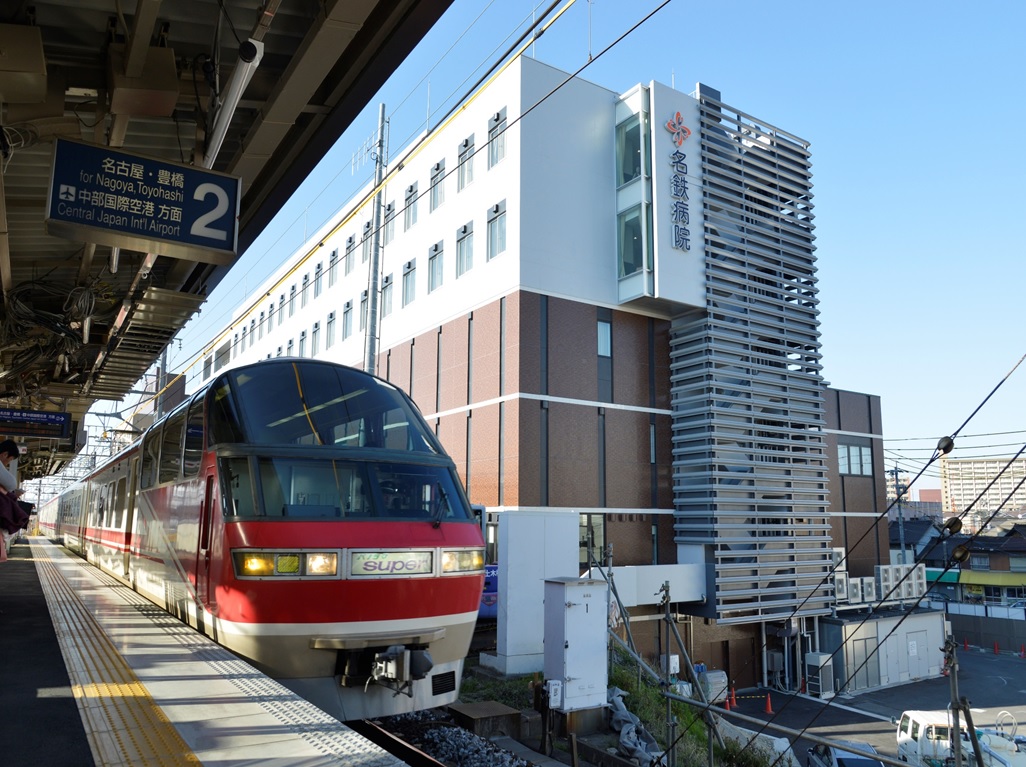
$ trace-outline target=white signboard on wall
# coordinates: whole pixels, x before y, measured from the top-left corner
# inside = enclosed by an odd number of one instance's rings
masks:
[[[704,219],[702,201],[701,141],[698,103],[695,99],[653,81],[651,88],[652,171],[653,191],[653,227],[655,274],[654,292],[656,297],[700,307],[706,306],[705,285],[705,270]]]

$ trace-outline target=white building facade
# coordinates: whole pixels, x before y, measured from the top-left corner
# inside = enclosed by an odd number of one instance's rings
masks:
[[[409,391],[456,461],[471,499],[495,513],[556,508],[581,515],[582,563],[606,557],[612,543],[615,565],[701,564],[706,575],[705,601],[682,609],[736,628],[729,653],[750,659],[759,636],[791,636],[833,605],[829,520],[809,150],[805,141],[721,103],[719,93],[702,85],[690,96],[654,82],[620,94],[522,57],[437,131],[391,159],[376,229],[373,188],[362,202],[327,225],[256,293],[264,298],[241,311],[204,361],[201,382],[225,367],[277,355],[316,357],[362,367],[370,312],[370,265],[381,258],[376,373]]]

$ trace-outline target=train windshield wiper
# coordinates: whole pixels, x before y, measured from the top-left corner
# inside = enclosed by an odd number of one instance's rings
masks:
[[[443,487],[441,482],[436,482],[436,487],[438,491],[438,495],[435,501],[435,506],[433,512],[432,527],[437,529],[440,525],[442,517],[448,505],[448,500],[447,495]]]

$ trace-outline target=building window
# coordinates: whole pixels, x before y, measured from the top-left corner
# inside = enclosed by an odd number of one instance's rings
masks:
[[[327,349],[333,346],[335,339],[335,327],[336,315],[334,311],[328,314],[326,325],[325,348]]]
[[[416,267],[415,259],[408,262],[404,265],[403,278],[403,288],[402,303],[403,307],[409,305],[415,298],[415,287]]]
[[[444,159],[433,166],[431,177],[430,196],[429,208],[432,212],[444,203],[444,193],[445,163]]]
[[[312,358],[317,356],[319,349],[319,342],[320,324],[315,322],[312,328],[311,335],[311,348],[310,352]]]
[[[428,253],[428,277],[429,281],[428,288],[429,293],[441,286],[443,281],[443,243],[439,242],[429,248]]]
[[[394,239],[395,233],[395,220],[396,216],[395,203],[391,202],[385,206],[383,241],[383,245],[388,245]]]
[[[616,153],[617,185],[622,186],[641,176],[642,168],[641,135],[641,126],[640,115],[635,114],[616,127]]]
[[[204,380],[208,379],[212,373],[213,358],[208,356],[204,359],[202,376]]]
[[[642,231],[641,206],[639,205],[617,215],[619,277],[625,277],[640,271],[644,268],[644,243]]]
[[[368,298],[367,291],[363,291],[361,295],[359,322],[359,329],[361,332],[366,330],[368,315]]]
[[[294,343],[293,339],[289,339],[287,343],[286,356],[293,357],[294,349]]]
[[[267,325],[268,333],[270,333],[274,326],[275,306],[273,302],[269,304],[268,311],[268,321]]]
[[[261,312],[259,317],[258,332],[258,339],[262,339],[264,334],[265,317],[265,313]]]
[[[373,227],[372,222],[368,221],[364,226],[363,233],[361,262],[365,263],[369,260],[373,239]]]
[[[990,570],[990,560],[988,554],[971,554],[970,559],[970,568],[973,570],[983,570],[985,571]]]
[[[338,249],[333,249],[329,262],[328,277],[328,286],[329,288],[334,286],[338,279],[339,254]]]
[[[459,145],[458,152],[458,187],[457,192],[461,191],[473,181],[474,136],[472,135],[466,139]]]
[[[843,474],[862,475],[873,475],[872,458],[872,449],[867,438],[863,444],[853,443],[838,443],[838,450],[839,472]]]
[[[298,357],[304,357],[306,353],[307,332],[304,330],[301,331],[298,348]]]
[[[410,230],[417,222],[417,209],[418,185],[415,183],[407,187],[405,194],[404,225],[404,231]]]
[[[506,122],[506,108],[503,109],[495,114],[489,119],[488,142],[488,165],[489,169],[493,167],[505,158],[506,142],[505,138]]]
[[[285,310],[285,294],[281,294],[279,301],[278,326],[281,326],[284,320]]]
[[[611,340],[611,322],[607,320],[599,320],[597,324],[598,336],[598,345],[597,352],[599,357],[610,358],[612,355]]]
[[[309,274],[303,276],[301,294],[301,308],[305,308],[307,306],[310,292],[310,279]]]
[[[505,200],[489,209],[487,228],[488,239],[487,260],[493,259],[506,250],[506,205]]]
[[[314,279],[314,296],[315,300],[322,293],[323,271],[323,267],[322,263],[318,263],[315,268]]]
[[[241,336],[240,353],[245,351],[246,347],[247,337],[247,328],[243,327],[241,332]]]
[[[296,285],[292,285],[290,289],[288,312],[290,318],[294,316],[296,299],[296,295],[297,289]]]
[[[456,237],[457,249],[457,268],[456,276],[458,278],[472,268],[473,264],[473,221],[458,229]]]
[[[344,260],[344,274],[349,275],[352,271],[354,267],[354,256],[356,245],[356,241],[355,236],[350,236],[347,240],[346,250]]]
[[[352,332],[352,302],[349,301],[344,304],[342,323],[342,339],[345,340],[351,336]]]
[[[383,318],[389,316],[392,310],[393,282],[391,273],[384,278],[381,293],[381,307],[380,316]]]

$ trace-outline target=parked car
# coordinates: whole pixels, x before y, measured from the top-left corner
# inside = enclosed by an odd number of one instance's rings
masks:
[[[882,762],[865,755],[851,751],[847,749],[873,754],[877,753],[874,747],[866,743],[851,741],[836,741],[834,745],[828,745],[817,744],[808,750],[807,767],[884,767]]]

